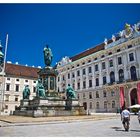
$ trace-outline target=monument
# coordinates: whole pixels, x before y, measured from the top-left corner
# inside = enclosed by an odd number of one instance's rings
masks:
[[[20,102],[20,106],[16,108],[16,109],[13,114],[15,115],[28,116],[36,117],[55,116],[59,116],[78,115],[85,115],[86,113],[83,106],[81,105],[76,97],[76,94],[72,87],[69,84],[66,90],[66,99],[63,99],[60,97],[58,92],[56,92],[56,80],[58,73],[51,65],[53,56],[51,49],[50,49],[47,44],[43,51],[44,55],[44,59],[45,67],[41,69],[38,73],[39,78],[36,86],[36,96],[35,98],[31,100],[29,99],[30,93],[29,87],[25,85],[25,89],[23,91],[23,98]]]

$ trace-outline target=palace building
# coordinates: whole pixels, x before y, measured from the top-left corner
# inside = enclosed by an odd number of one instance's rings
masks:
[[[61,95],[65,97],[65,94],[68,83],[73,87],[81,104],[82,104],[87,112],[116,112],[120,108],[136,104],[140,104],[140,22],[132,26],[126,24],[124,30],[119,32],[120,33],[116,35],[112,35],[112,39],[108,40],[106,38],[104,42],[96,46],[70,58],[69,57],[65,57],[55,66],[58,72],[57,81],[57,90]],[[5,65],[5,70],[3,70],[3,60],[4,56],[2,52],[2,47],[0,42],[0,106],[1,114],[7,115],[12,114],[15,109],[19,105],[22,98],[22,93],[25,85],[29,85],[31,93],[30,100],[37,94],[35,92],[36,82],[38,78],[38,71],[42,68],[40,67],[37,68],[33,67],[25,66],[8,62]]]
[[[0,74],[0,95],[2,100],[0,100],[1,102],[1,114],[6,115],[12,114],[16,107],[18,107],[20,104],[20,100],[23,99],[22,94],[23,90],[25,86],[25,85],[29,85],[30,90],[31,94],[30,99],[32,99],[36,94],[35,92],[36,82],[38,78],[38,74],[37,73],[40,69],[41,68],[36,68],[27,66],[17,65],[19,64],[6,63],[4,77],[3,77],[1,72]],[[4,88],[3,90],[2,83],[4,83]],[[5,94],[2,94],[3,93]]]
[[[59,74],[58,77],[58,82],[57,87],[59,92],[63,92],[64,93],[69,83],[75,89],[78,98],[80,102],[88,112],[115,112],[119,109],[128,106],[136,104],[140,104],[140,22],[132,26],[126,24],[124,30],[119,32],[115,37],[113,34],[110,40],[105,39],[105,41],[99,45],[96,46],[70,58],[66,57],[62,58],[62,59],[57,65],[57,69]]]

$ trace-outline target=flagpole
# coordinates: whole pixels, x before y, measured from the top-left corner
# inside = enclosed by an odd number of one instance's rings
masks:
[[[8,41],[8,33],[6,36],[6,43],[5,48],[4,61],[3,69],[2,74],[2,93],[1,98],[2,96],[1,101],[1,112],[2,112],[4,108],[3,109],[4,101],[5,87],[5,79],[4,78],[5,72],[6,58],[7,53]]]

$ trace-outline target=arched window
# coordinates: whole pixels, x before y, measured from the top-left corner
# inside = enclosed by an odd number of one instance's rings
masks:
[[[119,72],[119,82],[123,82],[124,78],[124,73],[122,69],[120,69]]]
[[[115,101],[112,101],[112,108],[115,108]]]
[[[92,102],[90,102],[90,107],[88,108],[92,109]]]
[[[131,80],[137,80],[137,78],[136,67],[134,66],[133,65],[130,69],[131,76]]]
[[[99,94],[97,90],[96,93],[96,98],[99,98]]]
[[[99,102],[96,102],[96,109],[99,109]]]
[[[111,83],[115,82],[115,76],[113,70],[110,74],[110,83],[113,84]]]
[[[107,109],[107,101],[104,101],[104,109]]]

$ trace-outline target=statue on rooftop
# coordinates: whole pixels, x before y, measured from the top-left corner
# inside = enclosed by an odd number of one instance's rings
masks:
[[[25,99],[29,99],[30,94],[30,90],[28,85],[26,85],[23,91],[23,101]]]
[[[38,78],[38,81],[36,87],[36,97],[46,98],[44,97],[46,97],[45,94],[45,90],[43,85],[40,78],[39,80]]]
[[[74,90],[70,85],[69,83],[68,86],[66,90],[66,93],[67,99],[75,99],[76,97],[75,91]]]
[[[50,66],[52,62],[53,55],[51,50],[48,46],[47,44],[46,47],[45,46],[43,53],[44,51],[44,58],[45,64],[46,66]]]
[[[132,36],[133,29],[131,28],[130,24],[127,24],[126,22],[125,27],[125,37],[128,38]]]

